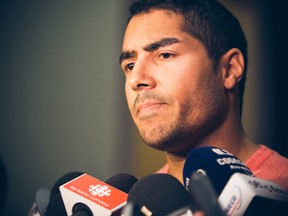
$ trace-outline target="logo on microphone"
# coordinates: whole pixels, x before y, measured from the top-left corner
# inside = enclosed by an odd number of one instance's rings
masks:
[[[234,156],[232,154],[227,151],[223,149],[217,148],[212,148],[212,151],[217,154],[220,155],[227,155]]]
[[[107,197],[111,195],[111,190],[108,186],[104,185],[96,184],[98,185],[90,185],[89,187],[89,191],[91,195],[96,196],[102,197],[106,196]]]
[[[242,194],[241,190],[238,186],[234,186],[231,191],[232,196],[231,196],[229,201],[227,205],[225,206],[223,210],[228,214],[226,215],[233,215],[234,212],[238,212],[236,211],[239,210],[242,204]]]

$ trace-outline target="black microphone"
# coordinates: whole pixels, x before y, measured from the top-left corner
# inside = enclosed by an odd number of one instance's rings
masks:
[[[38,189],[35,196],[35,200],[32,206],[29,211],[27,216],[44,216],[45,214],[46,209],[48,205],[50,198],[49,200],[50,195],[50,191],[44,188],[39,188],[41,189]]]
[[[138,180],[137,178],[129,174],[125,173],[121,173],[113,176],[103,182],[89,175],[84,174],[78,178],[60,186],[60,191],[63,198],[65,208],[68,215],[79,216],[83,216],[104,215],[116,215],[120,214],[122,207],[126,204],[127,196],[130,189]]]
[[[83,172],[77,171],[74,171],[67,173],[59,178],[54,184],[51,189],[49,197],[49,202],[45,210],[45,214],[42,215],[45,216],[67,216],[65,208],[60,192],[59,187],[64,184],[78,177],[83,174]]]
[[[56,195],[51,198],[46,210],[45,216],[67,216],[66,210],[64,204],[62,197],[60,193],[57,193]]]
[[[130,174],[126,173],[121,173],[113,176],[106,180],[105,183],[106,183],[126,193],[130,193],[129,192],[133,186],[138,180],[136,177]]]
[[[73,171],[69,172],[60,177],[54,184],[52,188],[51,187],[50,199],[52,199],[55,195],[60,193],[60,191],[59,187],[64,184],[80,176],[85,173],[79,171]]]
[[[76,171],[78,172],[72,172],[68,173],[56,181],[58,182],[55,183],[50,191],[46,189],[42,188],[38,189],[36,193],[35,200],[28,214],[28,216],[44,216],[46,215],[46,211],[49,205],[51,198],[55,196],[58,193],[60,193],[59,188],[59,186],[75,178],[83,173]]]
[[[212,146],[204,146],[202,147],[198,147],[191,150],[188,154],[184,165],[183,172],[183,181],[185,186],[189,191],[189,183],[192,173],[197,172],[201,172],[206,175],[207,175],[211,182],[218,196],[222,191],[231,176],[236,172],[243,173],[252,176],[253,174],[249,168],[239,159],[224,149]]]
[[[204,212],[206,216],[225,216],[226,214],[221,207],[218,201],[218,196],[208,176],[201,172],[193,172],[190,178],[189,186],[189,190],[191,195],[192,203],[192,208],[193,212],[199,210],[203,211]]]
[[[183,214],[183,212],[190,212],[191,216],[190,204],[191,204],[190,194],[176,178],[170,175],[166,174],[153,174],[145,177],[141,179],[133,186],[128,194],[128,203],[126,207],[124,207],[123,213],[128,212],[127,216],[131,215],[135,216],[136,215],[149,216],[147,215],[160,216],[165,216],[181,209],[182,215],[190,215],[188,214]]]
[[[127,201],[127,203],[123,208],[121,211],[121,216],[145,216],[141,211],[139,206],[134,203],[131,201]]]

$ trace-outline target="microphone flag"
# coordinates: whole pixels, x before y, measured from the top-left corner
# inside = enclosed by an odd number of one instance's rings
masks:
[[[100,180],[85,173],[82,175],[60,186],[60,191],[63,198],[64,203],[66,211],[68,215],[72,215],[74,205],[78,203],[84,203],[90,208],[92,212],[102,216],[108,216],[119,209],[123,207],[127,202],[128,194],[123,192],[112,186]]]

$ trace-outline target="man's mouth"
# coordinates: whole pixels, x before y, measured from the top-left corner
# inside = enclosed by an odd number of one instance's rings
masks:
[[[137,115],[140,117],[146,117],[150,116],[150,117],[155,115],[157,113],[161,111],[165,105],[165,103],[159,102],[146,102],[142,104],[139,104],[139,106],[137,106]]]

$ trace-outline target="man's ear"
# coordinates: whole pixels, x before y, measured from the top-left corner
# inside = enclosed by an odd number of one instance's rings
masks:
[[[221,62],[222,70],[221,69],[225,88],[229,90],[233,89],[243,76],[244,70],[244,60],[242,52],[238,49],[236,48],[232,48],[222,56],[220,62]]]

